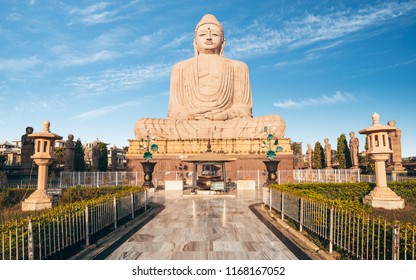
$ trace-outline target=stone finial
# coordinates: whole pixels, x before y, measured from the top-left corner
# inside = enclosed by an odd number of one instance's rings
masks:
[[[375,112],[372,116],[373,124],[373,125],[377,125],[380,124],[380,115]]]
[[[47,120],[46,119],[43,123],[43,131],[46,132],[50,132],[50,122]]]

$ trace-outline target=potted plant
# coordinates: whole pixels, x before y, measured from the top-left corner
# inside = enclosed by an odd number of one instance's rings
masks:
[[[158,150],[158,145],[151,142],[154,142],[155,138],[148,135],[147,135],[145,139],[141,139],[141,144],[138,146],[145,151],[143,155],[144,162],[141,162],[144,174],[144,181],[143,185],[144,187],[153,188],[154,186],[152,182],[152,174],[154,170],[154,166],[158,163],[156,162],[150,162],[150,161],[153,157],[152,151],[153,152],[159,151]]]
[[[268,171],[267,185],[274,183],[276,183],[277,175],[276,173],[278,168],[279,160],[275,160],[276,156],[276,152],[280,152],[284,149],[280,146],[278,146],[278,140],[274,139],[274,135],[270,132],[267,136],[267,139],[262,142],[262,146],[263,148],[267,148],[266,156],[268,160],[267,161],[263,161],[266,167],[267,173]]]

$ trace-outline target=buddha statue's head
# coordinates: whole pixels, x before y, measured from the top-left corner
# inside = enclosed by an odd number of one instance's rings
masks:
[[[201,53],[208,54],[217,54],[222,56],[224,49],[225,45],[225,41],[224,34],[222,26],[213,14],[208,14],[203,16],[196,26],[194,34],[194,47],[196,56]]]

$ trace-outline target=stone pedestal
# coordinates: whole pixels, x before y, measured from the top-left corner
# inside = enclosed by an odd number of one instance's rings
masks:
[[[389,154],[371,154],[371,158],[375,161],[376,179],[376,187],[367,195],[363,199],[363,203],[364,203],[376,208],[393,209],[400,209],[404,208],[404,200],[392,191],[387,185],[386,175],[385,162],[389,158]]]
[[[38,175],[37,190],[33,193],[26,199],[22,202],[22,211],[34,211],[52,208],[52,197],[47,194],[46,189],[48,174],[48,164],[50,163],[50,159],[35,159],[36,164],[38,164]]]
[[[52,197],[47,194],[46,190],[37,190],[33,193],[26,199],[22,202],[22,211],[36,211],[41,210],[48,209],[52,208]]]
[[[404,200],[400,197],[395,194],[390,188],[386,187],[375,187],[370,193],[363,198],[363,203],[371,206],[376,208],[393,209],[400,209],[404,208]]]

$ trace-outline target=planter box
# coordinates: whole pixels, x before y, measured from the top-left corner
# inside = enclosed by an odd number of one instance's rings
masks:
[[[256,181],[254,180],[237,180],[237,190],[255,190],[256,186]]]

